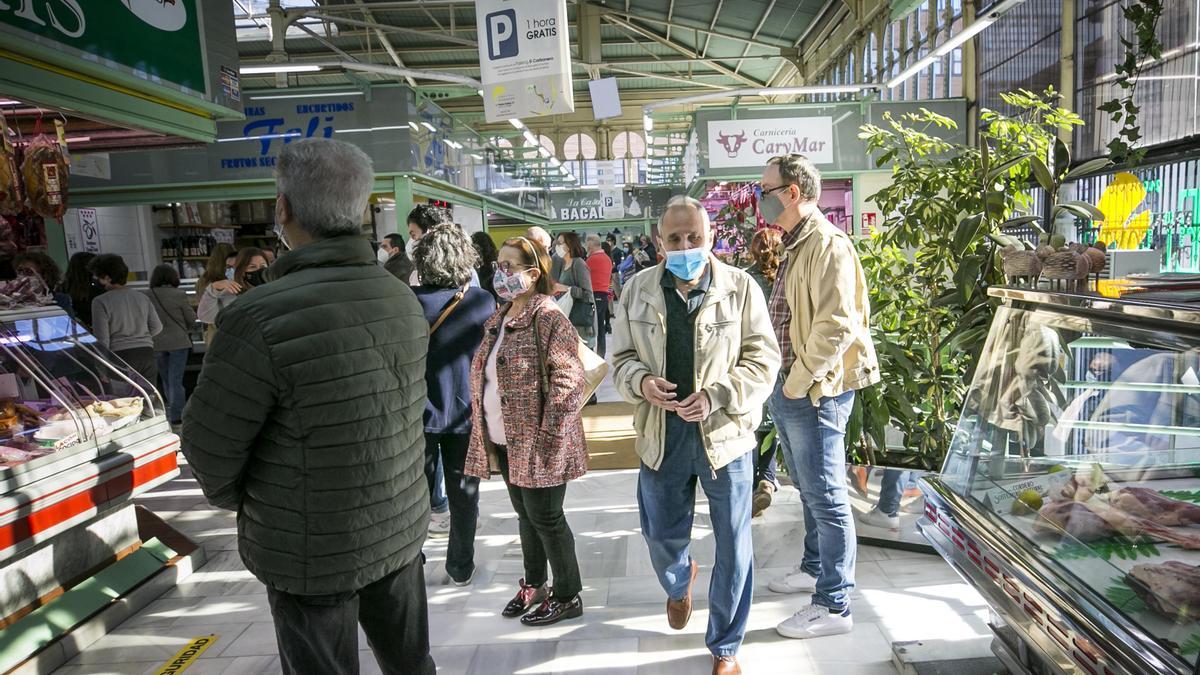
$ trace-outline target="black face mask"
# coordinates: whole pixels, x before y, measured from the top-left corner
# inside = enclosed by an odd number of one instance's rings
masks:
[[[268,281],[265,275],[267,268],[263,268],[244,274],[244,280],[246,284],[252,287],[260,286],[264,284]]]

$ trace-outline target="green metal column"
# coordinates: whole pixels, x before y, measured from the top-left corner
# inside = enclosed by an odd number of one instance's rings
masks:
[[[44,224],[47,244],[47,254],[56,261],[55,262],[65,271],[69,256],[66,244],[65,227],[60,221],[52,219],[47,219]]]
[[[411,177],[406,175],[393,177],[393,189],[397,212],[407,213],[412,208],[414,203],[413,182]]]

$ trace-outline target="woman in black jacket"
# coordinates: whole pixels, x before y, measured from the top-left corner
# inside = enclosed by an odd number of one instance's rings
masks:
[[[454,585],[464,586],[471,582],[474,572],[474,538],[478,516],[478,479],[463,474],[470,439],[471,417],[470,366],[484,336],[484,325],[496,310],[496,304],[490,292],[469,285],[479,256],[470,238],[456,225],[436,225],[424,233],[414,250],[414,263],[422,285],[413,288],[430,325],[429,349],[426,364],[427,403],[424,416],[426,445],[425,470],[432,495],[439,458],[442,464],[450,513],[450,528],[445,571]]]

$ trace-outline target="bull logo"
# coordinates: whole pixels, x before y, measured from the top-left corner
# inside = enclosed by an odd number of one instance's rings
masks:
[[[717,141],[726,151],[729,158],[736,158],[740,148],[746,140],[746,135],[744,132],[736,135],[729,135],[722,132],[718,134]]]

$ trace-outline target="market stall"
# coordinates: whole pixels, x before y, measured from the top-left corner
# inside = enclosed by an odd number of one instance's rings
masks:
[[[66,606],[49,623],[31,612],[143,546],[132,498],[177,476],[179,440],[168,424],[161,399],[153,387],[97,343],[95,338],[57,307],[38,306],[49,299],[42,288],[15,285],[27,279],[0,287],[0,296],[11,309],[0,310],[0,580],[0,626],[6,627],[0,648],[0,670],[6,670],[39,649],[82,617]]]
[[[991,294],[1004,302],[996,315],[942,474],[921,482],[927,504],[918,528],[951,565],[986,598],[992,610],[993,650],[1013,672],[1123,674],[1195,672],[1200,649],[1200,494],[1196,479],[1200,453],[1200,307],[1163,293],[1154,302],[995,288]]]

